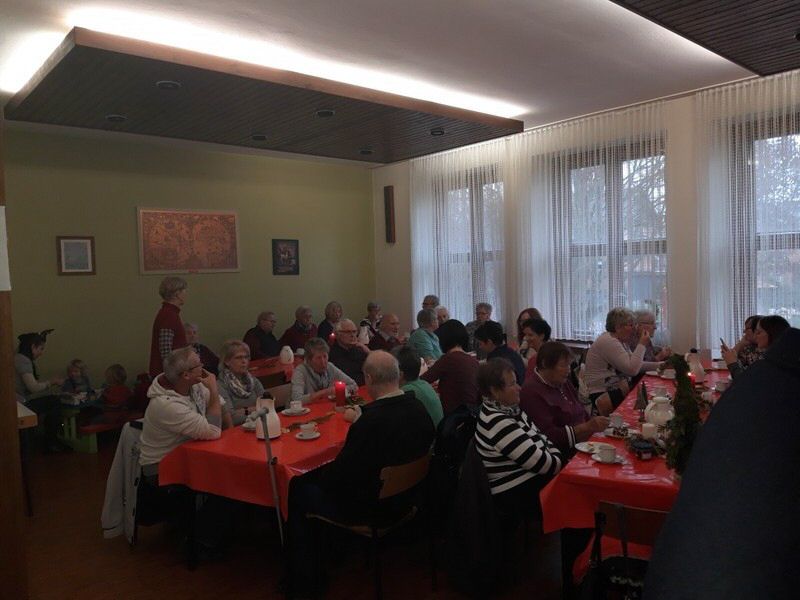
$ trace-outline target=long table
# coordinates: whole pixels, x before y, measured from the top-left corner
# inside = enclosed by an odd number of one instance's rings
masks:
[[[263,506],[275,506],[267,467],[264,440],[257,440],[255,432],[248,432],[240,426],[223,431],[220,440],[185,442],[162,459],[159,468],[159,485],[182,484],[196,491],[205,492]],[[300,440],[295,437],[297,429],[271,441],[271,448],[274,458],[280,508],[285,519],[288,513],[288,492],[291,479],[331,462],[342,448],[350,426],[341,412],[334,412],[330,419],[318,426],[320,437],[309,441]],[[303,422],[326,415],[334,410],[333,402],[319,402],[307,405],[311,413],[297,417],[280,416],[282,429],[296,422]],[[359,390],[360,397],[370,400],[364,387]]]
[[[261,382],[265,388],[273,387],[287,383],[291,380],[293,369],[300,365],[303,361],[303,357],[295,356],[294,363],[290,366],[282,365],[277,357],[254,360],[250,362],[249,372]]]
[[[546,533],[567,528],[590,528],[594,526],[594,513],[600,501],[618,502],[627,505],[654,510],[669,511],[675,500],[679,489],[672,470],[666,466],[665,457],[655,457],[648,461],[640,460],[627,450],[624,441],[595,434],[591,440],[612,443],[625,461],[622,465],[608,465],[595,462],[588,454],[578,453],[542,491],[540,495],[543,513],[543,528]],[[631,428],[640,429],[639,412],[634,407],[639,386],[637,384],[616,411]],[[675,388],[674,381],[646,375],[643,379],[649,390],[662,385],[673,395]],[[706,374],[706,383],[712,387],[717,381],[728,377],[728,371],[711,371]]]
[[[36,427],[38,423],[38,418],[36,414],[21,402],[17,401],[17,418],[18,430],[26,429]]]

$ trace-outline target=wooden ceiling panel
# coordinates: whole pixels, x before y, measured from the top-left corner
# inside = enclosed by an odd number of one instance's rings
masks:
[[[760,75],[768,75],[800,68],[800,42],[795,37],[800,31],[800,0],[611,0],[657,23]]]
[[[231,61],[75,28],[32,80],[4,108],[6,119],[133,133],[372,162],[393,162],[516,133],[524,129],[521,121],[492,116],[307,76]],[[181,88],[173,90],[158,89],[156,81],[179,81]],[[315,113],[323,108],[336,111],[332,118],[321,118]],[[124,122],[116,123],[107,120],[107,115],[124,115]],[[446,134],[436,137],[429,132],[439,126]],[[266,135],[266,141],[253,141],[254,132]],[[360,153],[365,147],[372,150],[371,154]]]

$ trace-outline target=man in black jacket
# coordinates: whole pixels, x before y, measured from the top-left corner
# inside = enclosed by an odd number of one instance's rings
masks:
[[[800,520],[797,513],[800,503],[800,479],[797,472],[800,454],[800,329],[788,329],[770,348],[764,359],[752,364],[720,399],[695,442],[676,502],[658,539],[645,583],[645,599],[673,598],[734,599],[771,598],[796,598],[800,587]]]
[[[383,467],[408,463],[425,455],[429,450],[435,434],[431,419],[421,402],[417,400],[412,392],[403,392],[399,386],[399,368],[395,357],[384,351],[370,352],[364,364],[365,381],[369,395],[375,400],[363,407],[362,413],[351,426],[341,452],[331,464],[305,476],[293,479],[289,499],[288,542],[292,583],[296,593],[312,593],[311,589],[304,589],[313,578],[311,556],[313,541],[311,527],[305,515],[309,513],[320,514],[332,519],[345,521],[363,519],[377,501],[380,484],[380,472]]]

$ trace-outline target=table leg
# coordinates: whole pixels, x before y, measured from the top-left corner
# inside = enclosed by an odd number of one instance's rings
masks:
[[[30,433],[33,429],[27,429],[19,431],[20,449],[21,473],[25,504],[25,512],[28,517],[33,517],[33,509],[30,491],[28,467],[28,462],[30,447]]]

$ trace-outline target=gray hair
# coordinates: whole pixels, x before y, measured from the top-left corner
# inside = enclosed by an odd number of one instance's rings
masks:
[[[614,307],[607,314],[605,327],[607,331],[612,333],[617,331],[617,329],[626,324],[634,322],[635,320],[634,314],[628,309],[620,307]]]
[[[246,351],[249,360],[251,354],[249,346],[241,340],[233,339],[229,339],[224,342],[221,348],[220,353],[223,364],[229,360],[240,350]]]
[[[643,309],[634,311],[634,317],[637,323],[641,322],[642,320],[646,320],[651,321],[654,325],[656,321],[656,317],[653,311]]]
[[[439,297],[433,294],[429,294],[424,297],[422,303],[424,304],[428,303],[437,306],[441,303]]]
[[[325,307],[324,311],[326,319],[330,317],[333,311],[338,308],[342,312],[342,304],[337,301],[330,301]]]
[[[431,326],[438,323],[436,312],[432,309],[421,309],[417,314],[416,318],[418,326],[422,328]]]
[[[477,303],[475,308],[476,310],[483,309],[487,310],[490,314],[493,310],[493,309],[492,305],[486,302],[479,302],[481,303]]]
[[[367,304],[367,311],[369,312],[373,310],[376,310],[381,308],[381,304],[376,301],[369,301]]]
[[[272,311],[263,311],[258,315],[257,320],[257,325],[260,321],[268,319],[270,316],[275,317],[275,313]]]
[[[295,311],[295,319],[299,319],[302,314],[307,311],[311,312],[312,310],[310,306],[304,305],[302,305],[297,307]]]
[[[349,324],[355,327],[355,323],[351,320],[346,318],[342,318],[335,324],[334,329],[337,333],[340,331],[345,324]]]
[[[164,360],[164,372],[168,381],[174,385],[180,381],[180,375],[193,367],[191,357],[193,355],[197,356],[197,354],[191,346],[186,346],[172,351]]]
[[[309,339],[305,344],[304,349],[305,353],[304,358],[306,362],[310,361],[315,353],[329,353],[330,349],[327,343],[321,338],[315,337]]]
[[[399,383],[400,373],[399,365],[397,359],[387,352],[379,350],[370,353],[364,362],[363,371],[365,375],[369,375],[372,384],[382,385],[394,383]]]
[[[159,287],[159,293],[163,300],[168,301],[172,299],[181,291],[187,289],[188,285],[186,281],[182,278],[174,276],[168,276],[163,279]]]
[[[184,322],[184,329],[191,329],[197,332],[199,331],[199,327],[197,324],[188,322]]]

